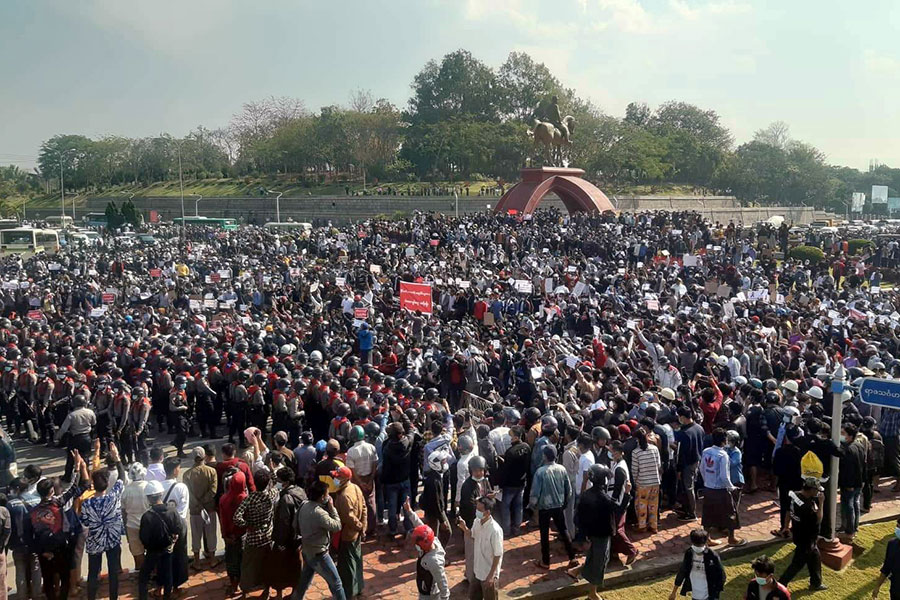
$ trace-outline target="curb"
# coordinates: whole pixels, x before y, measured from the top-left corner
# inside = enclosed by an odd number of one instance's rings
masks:
[[[524,587],[508,588],[500,591],[499,596],[500,600],[562,600],[586,596],[590,586],[583,580],[574,582],[570,577],[566,576]],[[608,590],[655,578],[673,573],[677,571],[682,559],[681,555],[677,555],[638,561],[639,568],[620,568],[606,574],[603,590]],[[740,547],[727,547],[717,551],[723,560],[756,553],[763,549],[789,540],[771,537],[753,540]],[[862,516],[861,525],[870,525],[897,519],[898,513],[886,509],[876,510]]]

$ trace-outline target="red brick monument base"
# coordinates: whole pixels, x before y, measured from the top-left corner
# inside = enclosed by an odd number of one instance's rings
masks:
[[[502,196],[495,209],[496,212],[505,212],[513,210],[523,214],[532,213],[545,195],[552,192],[560,198],[569,212],[597,212],[612,211],[616,209],[605,194],[595,186],[581,177],[585,174],[582,169],[549,167],[542,168],[526,168],[521,170],[522,180]]]

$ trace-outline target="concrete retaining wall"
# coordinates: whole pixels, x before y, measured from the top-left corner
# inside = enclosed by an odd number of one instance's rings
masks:
[[[282,221],[293,220],[320,223],[331,221],[337,223],[370,218],[379,215],[393,216],[399,213],[410,213],[415,210],[453,214],[458,209],[460,214],[485,211],[496,206],[500,197],[460,197],[457,203],[453,197],[403,197],[374,196],[364,197],[311,196],[307,197],[282,198],[280,202],[280,217]],[[784,216],[790,222],[807,223],[813,220],[813,208],[776,207],[741,209],[732,197],[622,197],[616,199],[619,210],[630,211],[675,210],[698,210],[714,221],[744,223],[755,222],[776,215]],[[259,224],[276,220],[275,200],[272,196],[265,198],[203,198],[197,205],[195,197],[184,197],[184,211],[187,216],[195,214],[195,204],[202,216],[232,218]],[[132,202],[147,218],[150,210],[156,210],[164,221],[181,215],[181,197],[135,197]],[[103,212],[110,201],[120,204],[126,197],[102,197],[89,200],[85,206],[78,209],[76,217],[91,212]],[[27,211],[29,216],[39,218],[60,213],[56,208]],[[542,203],[540,207],[554,207],[565,210],[561,200],[549,195]]]

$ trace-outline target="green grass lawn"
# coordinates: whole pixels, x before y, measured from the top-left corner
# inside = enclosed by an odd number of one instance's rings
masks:
[[[883,561],[887,542],[894,537],[895,521],[861,527],[855,546],[853,563],[841,572],[835,572],[823,566],[823,579],[829,590],[813,593],[809,591],[808,572],[804,569],[791,583],[789,587],[793,598],[813,598],[817,600],[852,600],[870,598]],[[674,575],[668,577],[626,587],[601,592],[600,596],[606,600],[654,600],[667,598],[674,583]],[[748,566],[756,555],[751,554],[725,561],[728,582],[721,600],[741,599],[753,574]],[[780,575],[788,565],[794,547],[790,542],[768,547],[766,553],[774,558],[777,566],[776,575]],[[888,599],[890,582],[885,581],[878,598]]]
[[[362,191],[361,181],[305,186],[297,183],[296,177],[283,177],[279,177],[190,180],[184,182],[184,196],[200,194],[206,197],[261,197],[260,188],[282,191],[288,197],[344,195],[348,185],[352,194]],[[179,181],[156,182],[148,186],[121,185],[108,188],[101,191],[79,194],[74,197],[76,206],[83,206],[88,197],[127,197],[133,192],[136,197],[159,196],[180,196]],[[622,190],[610,190],[608,194],[625,195],[692,195],[692,187],[673,184],[631,186]],[[39,208],[55,208],[60,202],[58,192],[47,195],[28,199],[26,207]],[[382,183],[373,185],[370,181],[366,189],[389,186],[404,194],[407,189],[420,190],[431,184],[425,182],[417,183]],[[480,188],[495,189],[496,183],[492,181],[475,181],[468,184],[470,195],[478,195]],[[465,182],[435,182],[435,186],[446,187],[454,185],[465,187]],[[20,206],[21,198],[9,202],[10,208]],[[72,195],[66,193],[66,203],[69,208],[72,202]]]

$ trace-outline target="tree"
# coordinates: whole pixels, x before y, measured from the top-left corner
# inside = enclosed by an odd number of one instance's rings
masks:
[[[652,112],[649,106],[645,103],[630,102],[626,108],[626,115],[624,119],[625,122],[639,127],[643,127],[649,124],[652,116]]]
[[[415,77],[412,85],[413,95],[409,102],[409,113],[412,123],[435,123],[453,118],[473,119],[477,121],[496,121],[499,117],[500,94],[497,80],[493,71],[487,66],[473,57],[468,51],[458,50],[443,57],[440,65],[435,61],[429,61]]]
[[[500,68],[497,77],[501,97],[499,101],[500,111],[505,118],[526,122],[530,122],[535,109],[540,103],[545,102],[553,95],[564,97],[565,93],[559,81],[543,63],[537,63],[525,52],[512,52]]]
[[[767,144],[780,149],[785,149],[790,141],[789,127],[784,121],[777,121],[772,123],[764,129],[757,130],[754,135],[754,141],[756,141]]]
[[[394,160],[400,147],[402,130],[399,111],[386,100],[380,99],[370,111],[349,111],[346,116],[346,132],[350,155],[362,173],[364,190],[366,183],[366,173],[367,169],[377,166],[382,170]]]

